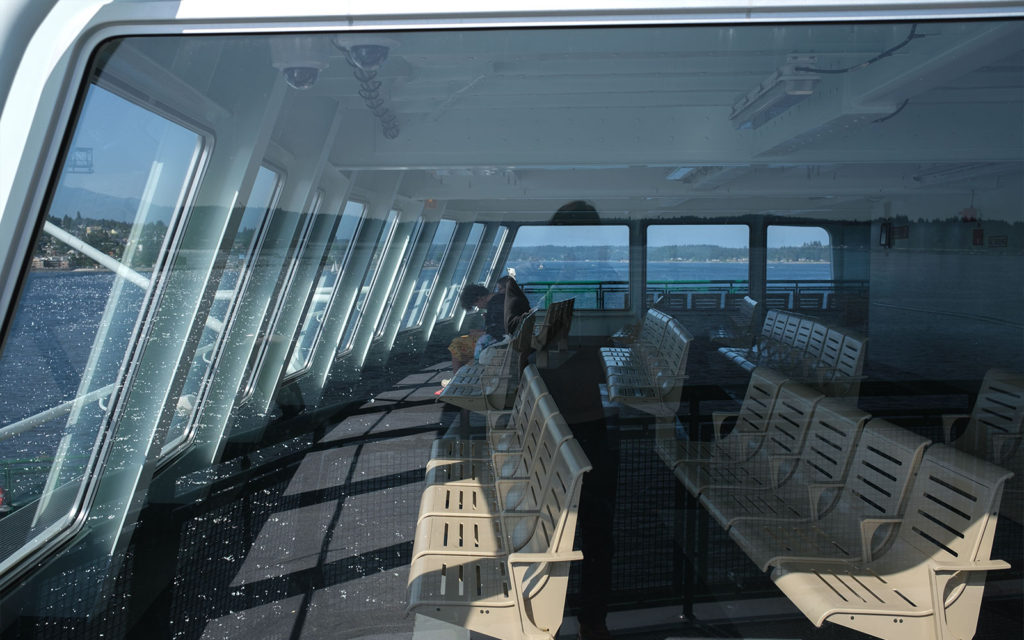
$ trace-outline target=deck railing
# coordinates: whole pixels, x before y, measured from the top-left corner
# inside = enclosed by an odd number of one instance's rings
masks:
[[[867,298],[868,284],[867,280],[770,280],[767,284],[764,303],[766,308],[808,312],[834,310],[850,298]],[[747,280],[660,280],[646,282],[645,306],[649,307],[661,301],[674,306],[676,311],[708,311],[729,309],[732,301],[748,294],[749,284]],[[576,309],[613,310],[626,309],[629,305],[629,284],[625,281],[537,281],[520,284],[534,307],[545,308],[553,302],[576,297]]]

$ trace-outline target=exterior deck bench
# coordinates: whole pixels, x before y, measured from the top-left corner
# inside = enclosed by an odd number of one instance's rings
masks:
[[[1008,480],[1004,489],[1005,497],[1003,515],[1024,525],[1024,374],[998,369],[991,369],[986,374],[969,416],[949,415],[943,417],[944,440],[959,449],[1013,471],[1015,476]],[[965,427],[954,437],[954,428],[959,427],[962,421]]]
[[[685,378],[685,372],[692,336],[677,320],[659,312],[651,310],[645,324],[654,324],[653,336],[660,334],[660,340],[641,340],[637,346],[629,350],[602,348],[601,357],[607,383],[607,394],[610,401],[634,408],[659,418],[673,418],[677,411]]]
[[[734,521],[729,531],[730,536],[753,561],[764,570],[790,558],[812,558],[842,561],[854,561],[862,558],[865,546],[869,548],[886,543],[884,531],[872,532],[866,539],[861,537],[866,532],[861,523],[874,522],[897,517],[903,512],[908,488],[929,440],[878,418],[869,421],[857,444],[845,482],[809,485],[806,493],[808,517],[791,520],[778,518],[742,519]],[[827,490],[839,493],[835,500],[821,501]],[[876,532],[880,540],[871,540]]]
[[[828,488],[844,483],[860,434],[870,415],[835,399],[825,398],[814,409],[803,450],[797,456],[775,456],[771,458],[773,486],[762,490],[711,489],[702,492],[700,501],[707,511],[726,530],[735,523],[750,520],[810,520],[825,509],[819,509],[818,502]]]
[[[410,566],[408,611],[434,618],[504,640],[549,640],[555,637],[563,619],[570,562],[582,559],[582,553],[573,549],[583,474],[591,468],[578,442],[571,438],[559,448],[549,482],[538,502],[539,508],[532,512],[502,515],[497,520],[497,536],[505,543],[505,551],[494,554],[453,554],[440,551],[426,552],[417,556]]]
[[[864,557],[853,563],[818,560],[795,560],[782,562],[771,573],[773,581],[813,624],[820,627],[826,620],[884,639],[952,640],[973,638],[976,629],[987,571],[1009,568],[1010,564],[990,557],[1002,489],[1010,473],[1006,470],[942,444],[931,446],[925,453],[911,490],[904,517],[887,522],[898,528],[893,543],[878,555],[866,548]],[[869,530],[877,521],[862,521],[861,528]]]
[[[712,414],[714,430],[714,441],[683,440],[676,438],[674,425],[660,425],[656,432],[656,452],[670,469],[674,469],[679,463],[702,461],[713,459],[737,462],[750,456],[750,437],[763,435],[781,386],[786,380],[784,376],[766,367],[755,369],[750,378],[743,401],[738,412],[716,412]],[[728,422],[732,429],[727,434],[724,428]]]
[[[697,497],[710,488],[762,489],[774,486],[772,457],[798,454],[802,448],[814,408],[822,398],[820,394],[802,385],[786,382],[780,389],[763,433],[742,435],[744,446],[751,453],[744,459],[733,458],[726,460],[717,458],[695,461],[682,461],[675,466],[674,473],[689,493]]]
[[[859,390],[867,348],[867,338],[852,331],[828,326],[809,317],[794,313],[772,309],[767,312],[759,336],[753,345],[747,348],[731,346],[721,347],[716,352],[749,373],[758,366],[769,366],[785,373],[795,380],[814,386],[827,395],[838,397],[857,397]]]

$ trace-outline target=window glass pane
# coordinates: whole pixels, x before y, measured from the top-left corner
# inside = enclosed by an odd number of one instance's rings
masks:
[[[484,260],[479,261],[479,265],[477,269],[467,281],[486,284],[486,280],[493,270],[498,257],[498,252],[503,243],[508,231],[507,227],[501,226],[497,229],[494,239],[489,246],[482,249],[486,252]]]
[[[840,285],[832,280],[831,241],[828,233],[823,227],[809,227],[772,225],[767,228],[767,289],[765,299],[767,307],[792,310],[814,315],[840,306],[839,298],[852,294],[857,287],[866,291],[867,281],[847,281]]]
[[[466,242],[461,251],[451,282],[445,290],[444,297],[437,318],[441,320],[451,318],[455,312],[459,293],[465,281],[466,276],[478,249],[483,230],[483,224],[476,223],[472,226]]]
[[[423,227],[423,220],[419,219],[416,224],[410,235],[396,279],[389,296],[385,311],[382,315],[377,327],[376,336],[382,336],[386,328],[392,312],[394,311],[395,301],[399,288],[408,274],[409,262],[419,240]]]
[[[745,225],[652,225],[647,228],[647,302],[662,309],[676,311],[707,311],[728,309],[731,301],[748,293],[749,228]]]
[[[629,250],[628,227],[620,225],[567,225],[554,228],[546,226],[522,226],[517,230],[506,264],[506,269],[513,269],[517,281],[529,298],[532,306],[542,308],[555,301],[575,298],[575,309],[625,309],[628,305]]]
[[[343,350],[348,350],[351,346],[351,341],[364,313],[366,299],[377,277],[380,263],[391,241],[398,218],[398,214],[392,211],[389,215],[378,236],[372,256],[365,272],[361,286],[356,298],[355,305],[347,323],[341,344]]]
[[[361,202],[349,201],[345,206],[322,270],[304,319],[286,373],[291,374],[305,369],[308,365],[318,336],[338,283],[344,270],[353,239],[366,206]]]
[[[5,473],[3,503],[14,510],[0,519],[0,539],[4,540],[1,571],[39,540],[48,538],[71,520],[82,498],[89,469],[100,446],[131,354],[141,312],[163,264],[162,252],[197,166],[202,140],[198,134],[95,85],[89,88],[42,232],[33,251],[32,265],[0,359],[0,384],[5,391],[0,402],[0,458]]]
[[[260,337],[256,342],[248,364],[246,375],[247,381],[244,386],[243,399],[249,398],[253,391],[270,344],[270,338],[274,332],[285,302],[289,299],[288,293],[292,284],[295,273],[301,261],[299,257],[304,257],[308,241],[325,195],[323,191],[318,189],[314,195],[314,199],[308,211],[302,218],[292,259],[284,264],[279,286],[275,292],[274,299],[263,318]]]
[[[262,165],[259,170],[236,233],[232,242],[227,262],[195,355],[181,393],[176,403],[176,409],[162,449],[162,455],[167,455],[187,440],[186,428],[198,415],[197,409],[202,403],[203,386],[214,369],[218,347],[226,334],[231,314],[239,293],[244,287],[244,276],[251,267],[251,260],[256,253],[267,219],[280,187],[280,174]]]
[[[403,318],[402,329],[408,329],[421,324],[431,293],[435,285],[438,271],[455,230],[455,223],[450,220],[441,220],[436,228],[425,260],[417,279]]]

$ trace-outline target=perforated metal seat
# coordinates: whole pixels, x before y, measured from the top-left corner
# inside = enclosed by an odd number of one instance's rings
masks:
[[[817,627],[828,621],[881,638],[939,640],[968,639],[975,635],[986,571],[1010,568],[1008,563],[990,558],[1001,493],[1008,471],[942,444],[927,449],[912,487],[904,519],[892,522],[899,529],[891,546],[879,555],[869,554],[862,560],[854,563],[792,560],[781,563],[771,574],[776,585]]]
[[[810,517],[800,523],[777,519],[743,519],[734,521],[729,533],[732,538],[757,565],[765,569],[787,559],[798,558],[813,558],[849,561],[861,559],[864,545],[876,546],[886,543],[881,530],[877,540],[863,539],[862,523],[894,518],[902,513],[908,488],[928,440],[881,419],[874,419],[867,424],[857,446],[846,482],[838,488],[824,484],[808,489]],[[837,490],[838,495],[834,503],[830,501],[819,511],[818,498],[829,488]]]

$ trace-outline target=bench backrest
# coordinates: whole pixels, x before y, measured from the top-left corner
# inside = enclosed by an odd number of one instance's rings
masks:
[[[583,474],[592,468],[577,440],[573,438],[562,443],[554,460],[550,478],[541,497],[536,518],[522,519],[514,528],[510,537],[515,549],[523,552],[546,553],[555,553],[572,550],[578,513]]]
[[[758,367],[752,372],[741,407],[736,420],[735,430],[740,433],[764,433],[766,429],[781,387],[786,381],[786,377],[774,370],[764,367]]]
[[[856,377],[861,375],[866,354],[868,338],[855,333],[849,332],[844,335],[834,371],[833,377],[837,378],[844,377]]]
[[[839,361],[843,340],[845,334],[841,331],[833,328],[828,328],[820,353],[815,364],[815,368],[821,375],[830,376]]]
[[[808,347],[811,337],[812,330],[815,323],[811,318],[800,318],[798,326],[792,344],[792,351],[794,355],[801,356],[805,353]]]
[[[787,382],[779,390],[766,430],[766,441],[761,451],[763,455],[798,455],[802,450],[815,407],[824,396],[815,390],[799,383]]]
[[[532,429],[524,445],[522,465],[526,473],[526,482],[518,484],[503,498],[503,511],[535,511],[539,508],[543,494],[551,479],[559,449],[563,443],[572,438],[572,433],[557,409],[553,411],[548,407],[544,407],[530,418],[540,424]],[[543,398],[550,399],[550,395]]]
[[[546,309],[543,323],[536,333],[534,345],[537,349],[546,349],[555,344],[561,345],[567,341],[571,327],[575,298],[568,299],[551,303]]]
[[[791,318],[791,314],[781,311],[777,311],[777,316],[770,335],[770,339],[776,343],[782,343],[786,330]]]
[[[897,536],[928,557],[941,561],[962,563],[989,558],[1003,484],[1012,474],[1007,470],[948,446],[937,444],[930,447],[925,453],[908,499],[905,517]]]
[[[1012,456],[1015,450],[1021,447],[1022,427],[1024,420],[1024,374],[998,369],[992,369],[986,373],[973,408],[965,431],[954,443],[957,448],[1000,465]]]
[[[826,325],[815,321],[812,324],[807,346],[805,350],[805,358],[811,362],[815,362],[819,360],[823,351],[829,329]]]
[[[775,309],[769,309],[766,313],[762,324],[761,333],[762,338],[769,338],[771,337],[779,317],[779,311]]]
[[[502,409],[509,405],[510,396],[516,392],[522,366],[523,355],[528,353],[530,339],[532,335],[535,321],[535,312],[531,311],[523,316],[509,340],[508,346],[501,350],[501,355],[485,366],[485,370],[481,377],[481,384],[489,406],[495,409]],[[526,335],[526,343],[524,346],[522,336]]]
[[[783,328],[782,334],[779,340],[783,345],[791,346],[795,344],[797,334],[801,319],[799,316],[790,314]]]
[[[503,436],[505,440],[513,439],[504,448],[509,448],[514,445],[521,444],[521,437],[528,419],[537,400],[542,395],[548,393],[547,388],[535,365],[529,365],[524,369],[518,385],[512,407],[505,422],[498,422],[499,427],[503,433],[508,432]]]
[[[678,400],[678,397],[672,398],[673,392],[678,396],[683,384],[682,380],[685,373],[692,336],[677,320],[671,319],[666,330],[657,359],[652,362],[651,378],[655,381],[659,389],[659,396],[663,399]]]
[[[536,453],[546,430],[552,423],[554,416],[560,416],[553,399],[549,394],[545,393],[534,402],[526,419],[521,438],[522,448],[517,451],[512,451],[506,456],[496,451],[492,456],[496,473],[498,478],[526,477],[533,462],[533,457]]]
[[[858,443],[842,493],[837,504],[829,513],[854,522],[864,518],[874,518],[895,517],[901,513],[910,479],[918,467],[923,451],[930,441],[907,430],[896,426],[881,418],[875,418],[867,423]]]
[[[870,415],[840,400],[824,398],[816,405],[808,430],[799,465],[790,480],[803,484],[844,482],[861,433]]]

